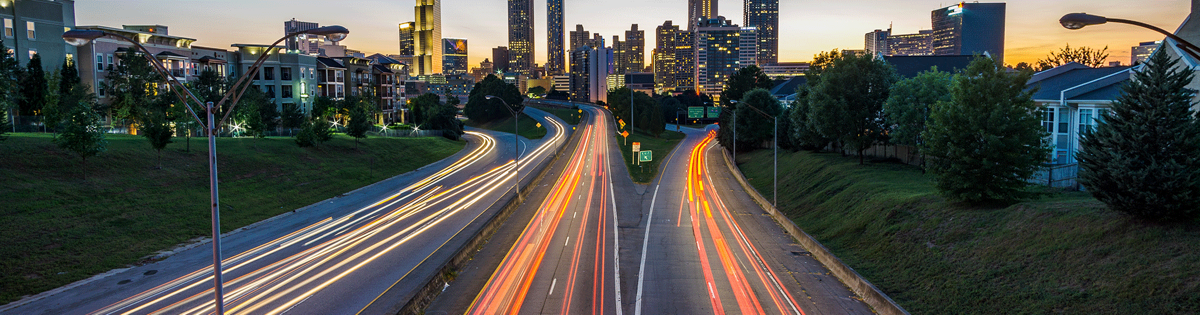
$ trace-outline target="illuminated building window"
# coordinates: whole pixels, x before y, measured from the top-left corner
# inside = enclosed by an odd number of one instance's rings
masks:
[[[14,31],[13,20],[5,17],[4,22],[4,35],[5,37],[10,38],[14,37]]]
[[[36,30],[35,23],[31,21],[27,21],[27,37],[32,40],[37,38],[36,37],[35,30]]]

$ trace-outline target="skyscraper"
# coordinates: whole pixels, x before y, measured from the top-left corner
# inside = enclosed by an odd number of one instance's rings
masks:
[[[445,38],[443,41],[443,73],[448,75],[453,74],[466,74],[468,71],[468,44],[467,39],[451,38]]]
[[[891,54],[888,49],[888,38],[891,34],[891,27],[887,31],[878,29],[865,34],[865,42],[864,49],[873,53],[886,56]]]
[[[576,31],[569,31],[570,38],[570,42],[569,51],[572,52],[578,48],[582,46],[587,45],[592,46],[587,42],[591,41],[591,36],[590,32],[585,30],[581,24],[576,24]]]
[[[695,83],[700,88],[699,92],[713,96],[714,100],[719,100],[719,94],[723,91],[728,78],[740,68],[740,60],[742,56],[740,53],[742,28],[721,17],[707,20],[696,29],[696,57]]]
[[[502,73],[509,72],[509,54],[508,50],[506,46],[500,46],[492,49],[492,59],[494,71]]]
[[[671,20],[667,20],[663,25],[656,27],[656,38],[655,47],[652,52],[653,60],[653,68],[655,87],[658,92],[669,91],[673,91],[676,86],[676,81],[675,77],[677,70],[676,60],[677,36],[680,30],[678,25],[673,25]]]
[[[922,30],[918,33],[912,34],[888,35],[887,40],[887,56],[929,56],[934,54],[933,43],[933,30]]]
[[[609,62],[607,59],[610,54],[607,48],[594,48],[584,44],[571,52],[570,77],[570,92],[572,101],[588,102],[607,101],[608,84],[606,79],[608,75],[607,66]]]
[[[1137,46],[1133,46],[1131,49],[1131,60],[1130,65],[1137,65],[1145,62],[1162,43],[1161,41],[1150,41],[1148,42],[1142,42]]]
[[[305,54],[314,55],[318,55],[322,37],[317,35],[303,34],[290,38],[286,42],[286,49],[289,51],[299,51]],[[319,27],[318,23],[298,21],[295,19],[284,22],[285,35],[307,30],[314,29]]]
[[[412,65],[417,75],[426,75],[442,73],[443,59],[443,53],[440,18],[440,0],[416,0],[415,19],[414,64]]]
[[[695,73],[697,68],[695,56],[696,55],[695,36],[696,33],[691,31],[682,31],[676,33],[675,44],[676,42],[675,53],[675,85],[677,91],[686,90],[697,90],[695,78]]]
[[[508,0],[508,11],[509,43],[508,47],[509,55],[509,66],[510,70],[528,76],[531,74],[534,62],[533,58],[533,54],[535,50],[534,35],[534,19],[533,0]]]
[[[624,59],[623,63],[625,67],[623,73],[644,72],[645,56],[644,52],[645,48],[644,30],[639,30],[637,24],[632,24],[631,29],[625,32],[626,39],[623,48],[625,48]]]
[[[742,68],[754,65],[759,66],[758,59],[760,55],[758,32],[757,28],[749,27],[742,27],[738,34],[739,38],[738,43],[738,64],[737,68]]]
[[[757,45],[757,63],[760,65],[774,64],[778,62],[778,48],[779,0],[744,0],[744,15],[745,27],[752,27],[756,28]]]
[[[688,31],[694,31],[698,25],[709,19],[717,17],[717,0],[688,0]]]
[[[564,0],[547,0],[548,9],[547,14],[547,47],[548,57],[546,67],[548,75],[558,75],[563,73],[565,65],[564,56],[566,52],[564,45],[564,35],[565,27],[563,23],[563,14],[564,10],[563,5]]]
[[[414,38],[415,22],[405,22],[399,24],[398,28],[399,32],[399,40],[400,44],[399,49],[399,55],[404,56],[409,56],[414,55]]]
[[[1002,63],[1004,51],[1006,3],[968,3],[964,2],[947,7],[931,11],[931,17],[933,29],[933,47],[935,55],[967,55],[988,53],[995,60]]]
[[[613,38],[611,48],[612,58],[610,62],[614,65],[611,74],[624,74],[625,72],[627,59],[625,56],[628,50],[625,42],[621,41],[619,35],[613,35]]]

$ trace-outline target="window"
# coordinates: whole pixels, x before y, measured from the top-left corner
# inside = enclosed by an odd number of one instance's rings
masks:
[[[292,81],[291,68],[287,67],[281,67],[280,70],[280,76],[281,80],[288,81]]]
[[[335,77],[336,81],[334,82],[344,82],[343,76],[343,72],[340,70],[334,70],[335,72]]]
[[[36,39],[35,29],[35,23],[31,21],[27,21],[27,35],[28,39],[32,40]]]
[[[104,70],[104,66],[105,58],[103,54],[96,54],[96,60],[95,58],[96,64],[96,68],[99,72]]]
[[[1058,130],[1057,132],[1061,134],[1065,134],[1069,133],[1070,115],[1066,115],[1061,113],[1058,116]]]
[[[107,57],[107,62],[106,69],[111,71],[114,66],[114,57],[112,54],[108,54]]]
[[[106,97],[104,82],[101,80],[97,80],[96,88],[98,97],[102,98]]]
[[[14,31],[13,20],[5,17],[4,22],[4,36],[8,38],[10,38],[14,37]]]
[[[1044,108],[1043,111],[1044,112],[1042,124],[1046,129],[1046,133],[1054,133],[1054,124],[1055,108]]]
[[[309,70],[309,75],[310,79],[316,79],[316,75],[314,70],[315,69],[311,68]]]
[[[340,98],[344,97],[344,86],[342,85],[336,85],[336,91],[335,98]]]
[[[32,59],[33,59],[34,56],[37,55],[37,50],[35,49],[30,49],[29,52],[29,58]]]
[[[276,98],[278,97],[275,93],[274,85],[265,85],[265,93],[267,94],[267,98],[271,99]]]
[[[262,70],[264,80],[274,80],[274,68],[272,67],[263,67]]]
[[[1081,135],[1086,134],[1091,132],[1094,125],[1093,109],[1079,109],[1079,120],[1078,133]]]
[[[291,85],[283,85],[281,88],[282,98],[286,99],[290,99],[294,97],[292,88],[294,87]]]

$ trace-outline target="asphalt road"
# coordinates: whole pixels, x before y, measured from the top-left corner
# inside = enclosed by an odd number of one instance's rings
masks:
[[[222,237],[226,313],[354,314],[371,303],[393,303],[397,301],[376,301],[377,296],[407,279],[424,278],[412,273],[417,267],[444,256],[447,245],[475,222],[485,221],[506,195],[512,196],[513,171],[513,136],[486,131],[472,130],[467,137],[470,144],[462,152],[417,171],[395,177],[244,230],[228,233]],[[179,314],[209,313],[213,311],[213,300],[210,245],[203,245],[182,251],[162,261],[129,269],[34,300],[21,300],[0,308],[2,314],[61,314],[156,313]],[[537,140],[521,140],[520,178],[527,181],[534,164],[545,163],[555,147],[565,143],[567,128],[558,118],[533,108],[526,108],[528,113],[548,128],[547,137]]]
[[[713,136],[715,127],[705,130],[684,128],[687,137],[667,159],[657,183],[651,186],[651,205],[647,210],[648,223],[641,226],[641,242],[628,245],[641,247],[641,258],[637,260],[635,279],[629,285],[635,286],[632,314],[728,314],[872,314],[871,310],[777,226],[739,185],[726,166]]]

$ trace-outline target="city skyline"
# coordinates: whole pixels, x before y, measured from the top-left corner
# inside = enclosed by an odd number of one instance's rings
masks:
[[[197,39],[197,46],[228,48],[230,44],[262,44],[278,39],[280,22],[294,19],[328,25],[344,25],[352,31],[343,44],[357,50],[374,53],[395,54],[399,45],[395,30],[398,23],[412,21],[412,2],[370,0],[361,5],[334,11],[310,9],[322,3],[315,1],[288,1],[285,8],[280,0],[248,3],[223,0],[161,3],[147,0],[95,0],[76,3],[77,24],[112,26],[146,24],[161,24],[171,27],[171,34]],[[1057,24],[1058,18],[1067,13],[1080,12],[1137,20],[1172,31],[1185,18],[1190,2],[1185,0],[1150,0],[1148,5],[1134,5],[1126,1],[1099,1],[1067,0],[1050,2],[1022,0],[1007,2],[1006,63],[1032,62],[1065,45],[1109,48],[1109,60],[1127,63],[1131,56],[1131,48],[1141,42],[1159,40],[1162,36],[1143,29],[1120,25],[1104,25],[1077,31],[1066,30]],[[779,62],[809,61],[814,54],[833,49],[863,49],[863,34],[892,25],[894,34],[907,34],[930,28],[929,11],[955,3],[929,0],[879,3],[865,0],[805,3],[780,0]],[[569,30],[577,24],[606,37],[624,33],[631,24],[660,25],[668,19],[680,25],[687,17],[687,0],[649,2],[627,1],[600,3],[570,3],[565,5],[564,24]],[[443,2],[442,36],[469,39],[475,48],[468,57],[473,67],[489,55],[490,48],[507,45],[507,1],[460,0]],[[744,24],[741,2],[725,2],[718,14],[737,24]],[[545,37],[535,35],[534,61],[541,66],[546,62]],[[534,25],[546,25],[546,2],[534,2]],[[191,11],[188,15],[149,15],[145,12]],[[212,11],[213,4],[230,9]],[[211,23],[215,19],[225,19],[231,23]]]

